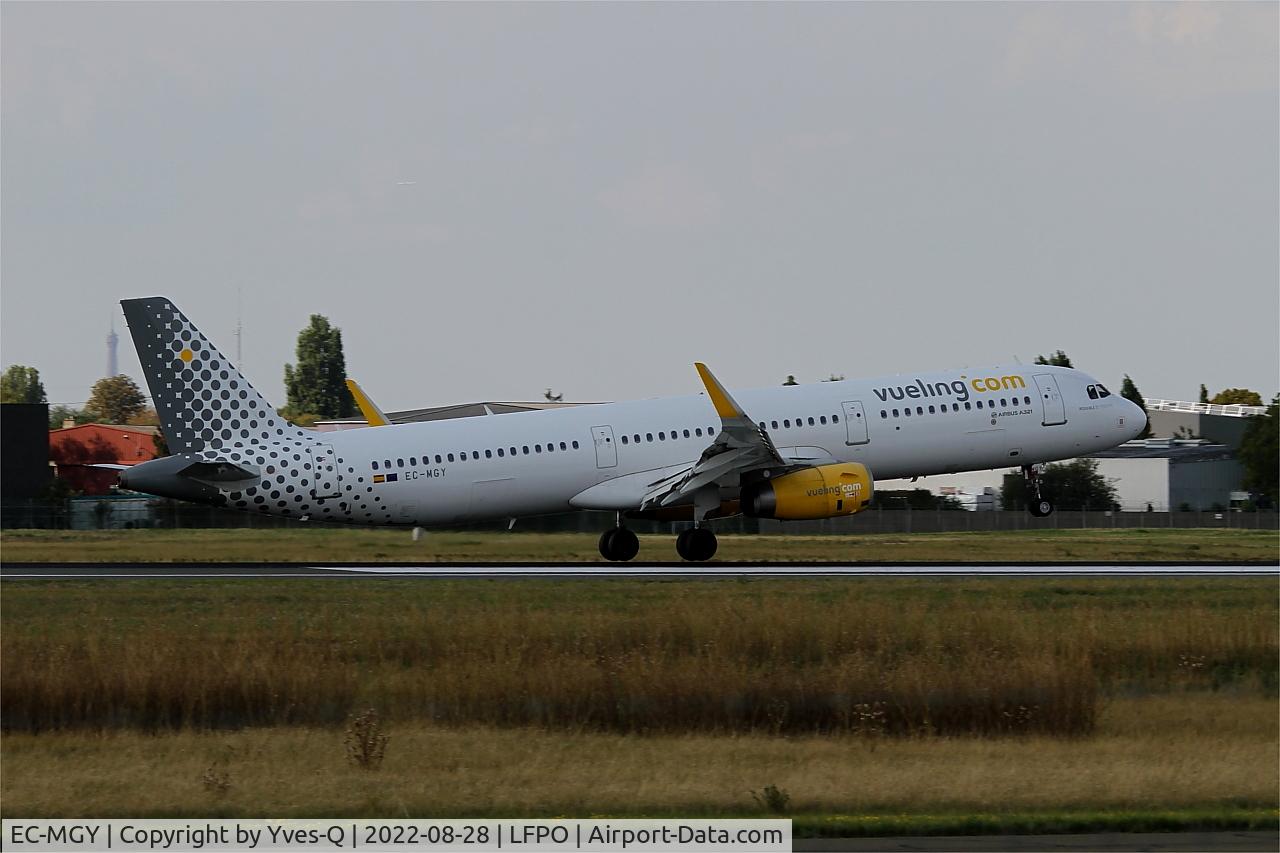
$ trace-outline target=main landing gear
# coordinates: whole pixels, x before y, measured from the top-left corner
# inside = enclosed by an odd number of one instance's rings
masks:
[[[1027,487],[1029,497],[1028,510],[1033,517],[1046,517],[1054,511],[1054,504],[1042,491],[1037,467],[1033,465],[1023,465],[1022,470]]]
[[[618,562],[624,562],[629,561],[637,555],[639,548],[638,538],[634,532],[625,527],[619,526],[603,532],[599,540],[599,551],[606,560]]]
[[[675,544],[676,550],[680,557],[687,561],[698,562],[710,560],[716,553],[718,546],[717,538],[710,529],[703,527],[694,527],[682,531],[677,537]]]

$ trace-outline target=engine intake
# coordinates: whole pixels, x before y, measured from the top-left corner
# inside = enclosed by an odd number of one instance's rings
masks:
[[[770,480],[763,480],[745,486],[742,492],[741,503],[743,514],[752,517],[786,520],[819,519],[851,515],[864,509],[873,498],[873,479],[868,469],[860,463],[840,463],[801,469]]]

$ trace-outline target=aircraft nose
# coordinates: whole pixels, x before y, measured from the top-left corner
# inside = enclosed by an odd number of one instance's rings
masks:
[[[1130,427],[1130,439],[1136,439],[1146,428],[1148,424],[1148,416],[1142,407],[1131,401],[1126,400],[1129,410],[1126,416],[1126,425]]]

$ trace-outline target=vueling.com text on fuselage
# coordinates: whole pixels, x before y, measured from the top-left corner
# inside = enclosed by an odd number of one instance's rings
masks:
[[[875,388],[874,392],[881,401],[912,399],[924,399],[936,397],[953,397],[961,402],[969,400],[971,390],[976,393],[983,393],[1026,388],[1026,381],[1019,375],[1005,375],[997,377],[976,377],[972,379],[963,378],[947,382],[928,382],[918,379],[913,384]]]

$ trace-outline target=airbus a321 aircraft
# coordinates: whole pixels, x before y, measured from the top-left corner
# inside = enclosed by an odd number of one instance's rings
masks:
[[[600,536],[599,551],[607,560],[628,561],[638,554],[638,537],[624,525],[628,518],[689,519],[694,523],[676,539],[676,550],[684,560],[708,561],[718,544],[706,521],[736,514],[783,520],[828,518],[856,514],[871,502],[875,481],[1020,465],[1035,496],[1030,513],[1042,517],[1054,509],[1035,478],[1038,464],[1107,449],[1139,435],[1146,421],[1144,411],[1078,370],[1038,365],[954,371],[728,392],[702,363],[695,365],[706,392],[685,396],[320,433],[287,423],[168,298],[156,297],[121,302],[172,456],[139,464],[121,473],[122,487],[160,496],[294,518],[371,525],[431,526],[583,510],[615,511],[618,525]]]

